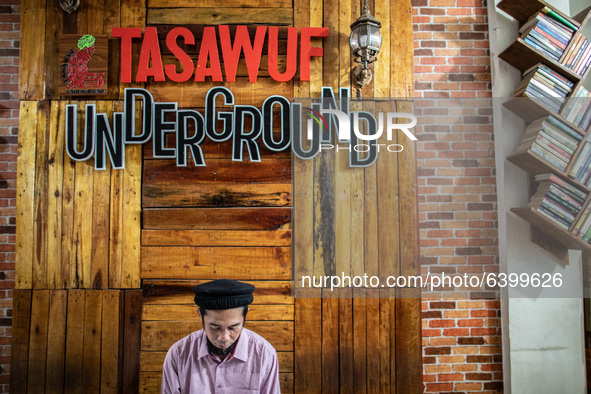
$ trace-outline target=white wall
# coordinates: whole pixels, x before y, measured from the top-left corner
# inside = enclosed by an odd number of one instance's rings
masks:
[[[562,275],[563,289],[541,289],[524,291],[519,288],[508,288],[503,290],[502,307],[503,352],[505,392],[517,394],[539,393],[585,393],[582,281],[580,252],[570,251],[570,265],[562,266],[548,253],[530,241],[530,225],[510,212],[510,208],[527,206],[528,198],[526,173],[505,159],[519,145],[524,129],[524,123],[520,118],[500,105],[503,98],[511,96],[520,79],[520,73],[496,56],[517,38],[517,23],[489,3],[489,12],[493,82],[495,137],[499,215],[499,241],[501,270],[508,273],[546,273]],[[569,15],[569,4],[566,0],[550,2]]]

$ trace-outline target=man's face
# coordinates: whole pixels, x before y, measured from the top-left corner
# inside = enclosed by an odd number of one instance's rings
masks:
[[[199,312],[207,338],[217,348],[224,352],[229,349],[232,344],[238,339],[242,330],[244,324],[243,307],[223,310],[208,310],[204,316]]]

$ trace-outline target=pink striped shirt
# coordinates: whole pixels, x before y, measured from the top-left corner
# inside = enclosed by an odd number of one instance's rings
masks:
[[[217,394],[228,393],[266,393],[271,394],[280,393],[280,387],[278,373],[278,361],[275,349],[263,337],[243,327],[233,354],[222,361],[216,356],[210,354],[207,348],[206,335],[203,329],[194,332],[175,343],[169,350],[164,361],[161,394],[192,394],[213,393]]]

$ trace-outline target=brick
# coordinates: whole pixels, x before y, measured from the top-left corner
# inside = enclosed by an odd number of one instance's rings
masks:
[[[491,380],[492,378],[492,374],[488,373],[467,373],[465,374],[466,380]]]
[[[424,349],[424,354],[427,355],[450,355],[451,353],[451,347],[428,347]]]
[[[439,374],[438,375],[438,381],[463,381],[465,376],[461,373],[441,373]]]

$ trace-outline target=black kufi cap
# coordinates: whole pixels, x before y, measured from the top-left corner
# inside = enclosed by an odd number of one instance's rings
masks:
[[[224,279],[220,279],[194,286],[191,290],[195,293],[194,302],[201,308],[211,310],[230,309],[248,305],[253,302],[253,293],[256,288],[252,285],[234,280]]]

